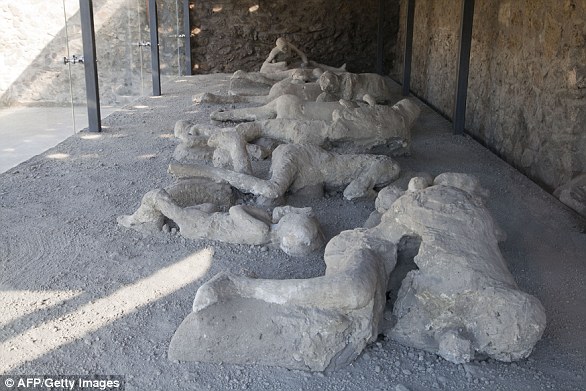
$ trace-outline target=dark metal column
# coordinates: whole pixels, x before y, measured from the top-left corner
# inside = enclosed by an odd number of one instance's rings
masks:
[[[153,96],[161,96],[161,91],[160,67],[159,52],[158,25],[158,19],[157,4],[156,0],[149,0],[149,21],[151,48],[152,77],[153,91]]]
[[[461,23],[460,44],[458,60],[457,77],[457,83],[454,114],[453,117],[453,128],[455,134],[464,134],[467,93],[472,36],[473,19],[474,9],[474,0],[463,0]]]
[[[189,0],[183,0],[183,27],[185,38],[184,37],[185,60],[185,66],[184,75],[192,75],[191,49],[191,36],[190,13]]]
[[[93,4],[92,0],[80,0],[80,17],[82,33],[83,51],[86,88],[89,131],[94,132],[101,132],[101,120],[99,96],[98,75],[97,71],[96,50],[93,11]]]
[[[408,0],[407,11],[407,16],[405,32],[404,60],[403,73],[403,81],[402,92],[403,96],[408,96],[410,93],[411,65],[412,61],[413,33],[414,25],[415,3],[415,0]]]
[[[384,73],[384,32],[385,10],[385,0],[379,0],[379,14],[377,36],[377,48],[376,69],[376,73],[383,75]]]

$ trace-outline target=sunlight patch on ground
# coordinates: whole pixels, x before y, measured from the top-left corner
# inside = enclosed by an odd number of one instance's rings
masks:
[[[87,134],[82,136],[79,138],[86,140],[94,140],[102,138],[102,135],[98,134]]]
[[[189,256],[182,260],[134,283],[120,289],[105,297],[96,300],[84,305],[73,312],[63,315],[56,319],[45,322],[14,337],[0,343],[0,351],[2,355],[0,362],[0,373],[8,371],[17,367],[25,362],[39,358],[52,351],[82,338],[88,334],[96,331],[119,319],[171,294],[196,281],[205,275],[211,266],[213,255],[213,248],[206,248]]]
[[[79,158],[84,159],[96,159],[100,158],[100,155],[96,153],[92,153],[94,154],[84,154],[79,156]]]
[[[69,157],[70,157],[70,155],[65,153],[53,153],[55,154],[50,154],[46,156],[47,158],[61,160],[65,159]]]
[[[39,310],[43,310],[57,305],[80,295],[81,291],[26,291],[1,291],[0,296],[0,308],[2,308],[2,317],[0,317],[0,327],[4,327],[14,320],[22,317]]]
[[[146,155],[142,155],[138,156],[138,159],[144,160],[153,159],[157,157],[157,154],[144,154]]]

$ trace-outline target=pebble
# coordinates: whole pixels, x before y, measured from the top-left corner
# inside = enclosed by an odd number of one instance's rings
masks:
[[[375,366],[374,370],[376,373],[380,373],[381,372],[381,368],[378,364],[377,366]]]
[[[395,387],[395,391],[410,391],[409,388],[408,388],[402,384],[397,384]]]

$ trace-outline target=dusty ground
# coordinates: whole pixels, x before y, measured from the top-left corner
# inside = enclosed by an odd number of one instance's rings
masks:
[[[449,123],[426,107],[415,127],[412,156],[398,159],[404,171],[427,171],[434,175],[446,171],[473,172],[492,193],[488,207],[509,236],[501,249],[520,288],[538,297],[547,309],[548,326],[530,359],[513,364],[491,361],[455,365],[434,356],[382,339],[369,347],[350,367],[327,375],[251,365],[243,366],[170,362],[166,357],[167,346],[177,326],[189,312],[198,285],[223,269],[265,278],[303,278],[319,275],[325,268],[320,256],[299,259],[257,246],[233,246],[210,242],[186,240],[169,232],[149,237],[116,226],[116,216],[134,212],[144,192],[173,182],[166,172],[176,142],[171,136],[176,119],[197,119],[205,122],[214,105],[191,106],[191,94],[204,91],[219,92],[226,91],[226,74],[184,78],[166,85],[164,97],[146,98],[106,118],[102,135],[81,133],[0,176],[0,374],[114,374],[126,376],[128,390],[214,390],[231,389],[278,390],[402,390],[401,385],[410,390],[585,390],[586,353],[586,240],[584,220],[468,137],[452,136]],[[329,239],[343,230],[362,225],[374,207],[373,202],[347,202],[338,192],[312,203]],[[301,206],[303,200],[291,200]]]

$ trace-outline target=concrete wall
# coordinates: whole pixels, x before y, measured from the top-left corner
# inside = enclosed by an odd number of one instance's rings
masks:
[[[337,67],[347,62],[347,69],[356,72],[373,72],[375,67],[378,19],[379,11],[379,0],[364,0],[359,2],[346,0],[304,0],[294,1],[278,0],[272,1],[250,0],[199,0],[192,3],[192,59],[195,73],[232,72],[239,69],[256,72],[273,47],[276,39],[281,36],[285,37],[306,53],[309,59]],[[388,17],[385,24],[386,50],[389,54],[395,41],[397,25],[389,23],[398,13],[398,4],[393,1],[385,13]],[[392,56],[387,56],[386,60],[387,70],[392,64]]]
[[[534,180],[550,190],[566,182],[586,169],[586,3],[582,0],[476,0],[466,119],[466,130]],[[416,0],[412,78],[412,90],[449,117],[452,117],[460,20],[461,0]],[[402,76],[402,54],[407,0],[400,0],[400,24],[395,62],[391,74],[399,80]]]

